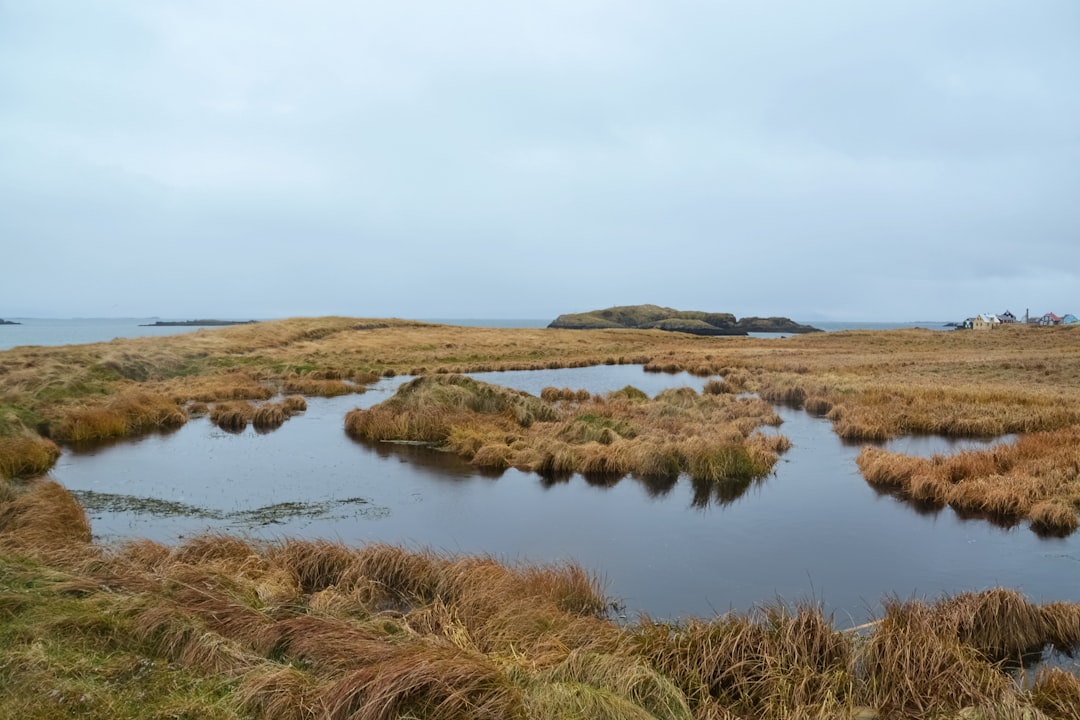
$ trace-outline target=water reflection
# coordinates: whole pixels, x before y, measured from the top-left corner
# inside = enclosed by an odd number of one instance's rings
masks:
[[[487,476],[455,456],[418,445],[356,443],[343,430],[343,416],[356,405],[368,407],[390,396],[406,378],[383,380],[363,395],[309,400],[308,409],[271,434],[221,432],[205,418],[196,418],[175,432],[61,456],[55,477],[73,490],[188,505],[212,517],[153,514],[122,499],[94,504],[89,511],[95,536],[105,540],[141,537],[167,542],[212,528],[262,538],[319,537],[350,543],[382,542],[456,552],[493,554],[509,561],[555,562],[571,558],[606,577],[610,594],[624,602],[630,614],[645,610],[655,617],[704,616],[778,597],[790,600],[813,597],[854,626],[875,612],[878,600],[886,595],[928,597],[1001,585],[1020,588],[1036,601],[1079,600],[1075,577],[1080,568],[1080,535],[1044,540],[1024,528],[1003,528],[938,509],[917,509],[877,492],[862,479],[853,461],[860,448],[846,446],[832,432],[829,422],[796,410],[780,409],[781,432],[793,442],[768,479],[744,487],[705,488],[687,478],[543,477],[511,469]],[[666,387],[702,387],[706,379],[645,373],[631,365],[567,370],[476,374],[477,378],[537,393],[546,386],[584,388],[596,394],[632,385],[654,395]],[[274,522],[252,521],[269,507]]]
[[[696,508],[705,508],[712,504],[723,506],[729,505],[740,498],[750,487],[760,481],[751,479],[728,479],[721,481],[715,481],[692,478],[691,482],[693,490],[692,506]]]

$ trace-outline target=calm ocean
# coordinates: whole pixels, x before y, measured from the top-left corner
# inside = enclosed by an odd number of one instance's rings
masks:
[[[105,342],[118,338],[171,335],[195,331],[197,327],[163,327],[151,325],[160,318],[78,318],[66,319],[44,318],[4,318],[21,324],[15,325],[0,325],[0,350],[25,345],[39,345],[48,346]],[[827,331],[856,330],[860,329],[875,330],[920,327],[932,329],[947,329],[944,321],[931,321],[900,323],[872,322],[819,322],[806,323]],[[436,319],[424,318],[424,321],[470,326],[509,328],[542,328],[550,323],[551,319]]]

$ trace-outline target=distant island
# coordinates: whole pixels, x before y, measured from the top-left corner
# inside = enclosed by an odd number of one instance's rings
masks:
[[[2,319],[0,319],[0,325],[18,325],[22,324],[14,321],[9,321]]]
[[[700,335],[719,336],[746,335],[752,332],[781,333],[800,333],[821,332],[818,328],[800,324],[783,317],[745,317],[738,320],[732,313],[713,313],[698,311],[685,311],[648,304],[644,305],[621,306],[581,313],[563,314],[549,324],[548,328],[569,329],[656,329]]]
[[[258,322],[254,320],[238,321],[211,319],[195,319],[197,320],[174,321],[157,321],[153,323],[139,325],[146,327],[165,327],[180,326],[184,327],[201,326],[223,326],[245,324],[252,324]]]

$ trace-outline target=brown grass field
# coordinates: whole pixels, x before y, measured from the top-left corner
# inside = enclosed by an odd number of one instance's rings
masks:
[[[912,499],[1066,535],[1077,528],[1080,488],[1080,329],[1007,327],[988,332],[887,331],[810,334],[785,339],[709,338],[654,331],[465,328],[392,320],[314,317],[80,346],[19,348],[0,352],[0,718],[699,718],[1033,718],[1080,718],[1080,678],[1063,668],[1044,668],[1028,681],[1011,669],[1045,648],[1080,650],[1080,603],[1033,604],[1013,590],[999,589],[927,602],[890,600],[878,621],[854,633],[838,627],[818,607],[766,605],[753,612],[667,623],[646,618],[617,623],[595,578],[577,566],[507,566],[489,558],[448,556],[377,545],[353,549],[321,541],[255,544],[231,537],[195,538],[173,548],[145,541],[109,548],[93,544],[83,510],[65,489],[44,477],[65,444],[129,436],[173,427],[202,412],[271,429],[304,406],[302,396],[358,392],[380,376],[423,375],[388,402],[349,417],[349,432],[372,439],[423,439],[459,453],[478,465],[523,467],[539,472],[678,474],[715,481],[767,473],[785,442],[759,429],[776,421],[766,401],[788,403],[829,419],[838,435],[855,442],[922,433],[986,437],[1015,432],[1019,438],[983,451],[921,459],[865,448],[858,461],[867,482]],[[547,389],[539,399],[459,378],[465,372],[625,363],[712,378],[703,394],[673,390],[651,400],[628,390],[598,397],[576,389]]]

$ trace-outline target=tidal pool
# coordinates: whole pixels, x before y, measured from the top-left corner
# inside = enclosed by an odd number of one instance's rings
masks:
[[[886,596],[935,598],[943,594],[1002,585],[1017,588],[1037,601],[1080,600],[1080,533],[1065,539],[1041,539],[1023,524],[1006,529],[982,520],[963,520],[950,509],[922,512],[865,484],[853,462],[860,448],[839,441],[827,421],[781,407],[782,432],[794,443],[771,475],[735,496],[696,486],[686,476],[666,485],[629,478],[597,486],[576,475],[561,483],[518,471],[481,472],[455,457],[421,446],[357,443],[344,434],[343,417],[352,407],[368,407],[388,397],[406,378],[383,380],[364,394],[308,401],[308,410],[272,433],[226,433],[200,417],[172,433],[80,451],[66,450],[52,474],[85,502],[95,535],[104,542],[143,537],[168,542],[213,529],[259,538],[316,537],[356,544],[377,541],[458,553],[487,553],[505,561],[556,562],[570,559],[599,574],[630,618],[643,611],[654,617],[704,616],[774,600],[816,600],[835,613],[839,626],[864,622]],[[649,374],[637,366],[606,366],[565,370],[477,373],[476,378],[538,394],[546,386],[604,392],[632,385],[652,395],[668,387],[702,387],[707,380],[686,375]],[[906,438],[892,442],[890,449],[917,454],[959,451],[978,442],[952,443],[939,438]]]

